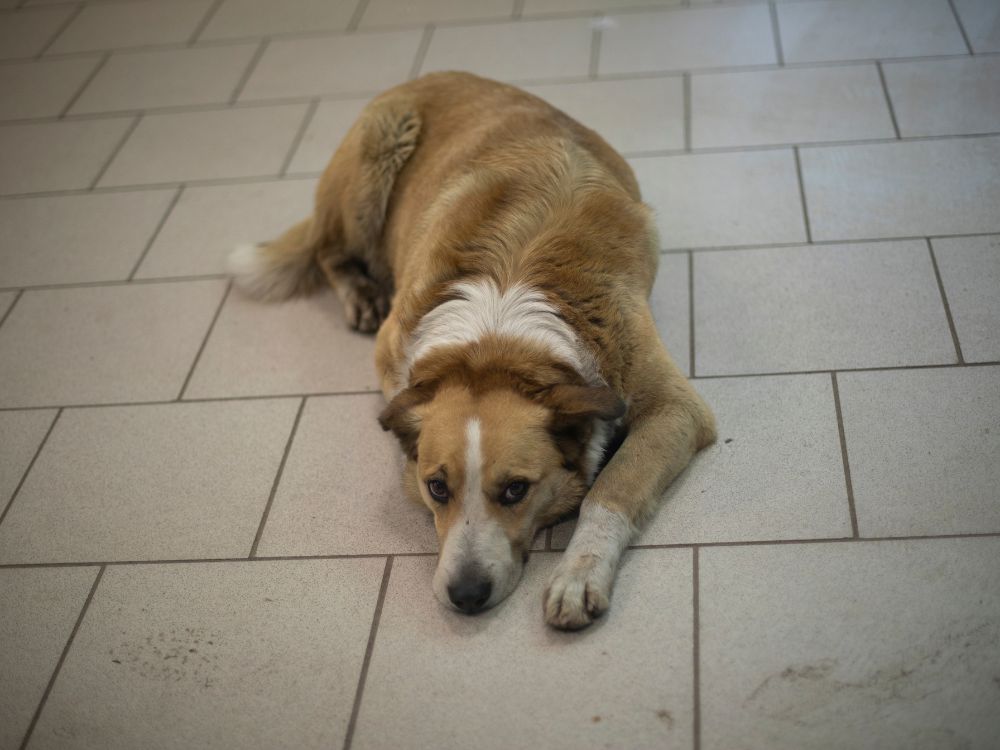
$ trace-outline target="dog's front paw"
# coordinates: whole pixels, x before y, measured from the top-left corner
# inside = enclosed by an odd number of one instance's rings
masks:
[[[388,314],[390,305],[389,298],[381,288],[374,282],[366,280],[360,282],[355,282],[342,295],[346,318],[350,327],[354,330],[364,333],[372,333],[376,331]]]
[[[609,608],[614,572],[613,566],[596,556],[588,555],[571,560],[563,560],[552,576],[544,595],[544,613],[546,622],[557,629],[576,630],[589,625]]]

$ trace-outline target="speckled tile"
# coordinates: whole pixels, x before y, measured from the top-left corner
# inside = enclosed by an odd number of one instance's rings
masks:
[[[1000,236],[945,238],[932,240],[941,277],[964,358],[968,362],[1000,361],[1000,295],[996,294],[1000,286]]]
[[[0,513],[2,513],[18,484],[22,479],[55,417],[55,410],[0,411]]]

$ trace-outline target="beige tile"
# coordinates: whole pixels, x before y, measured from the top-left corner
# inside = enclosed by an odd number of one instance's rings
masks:
[[[689,279],[688,260],[686,254],[661,254],[659,267],[654,287],[650,299],[650,305],[657,329],[671,356],[683,373],[690,374],[689,340],[690,336]]]
[[[844,373],[840,377],[842,407],[860,534],[870,536],[893,536],[935,534],[1000,532],[1000,506],[997,502],[997,488],[1000,484],[1000,428],[1000,367],[971,367],[864,373]]]
[[[262,556],[437,552],[437,540],[431,514],[427,509],[409,502],[404,496],[401,481],[404,459],[395,437],[380,428],[376,418],[385,405],[380,394],[309,399],[302,416],[257,553]]]
[[[560,77],[587,76],[590,62],[592,31],[589,19],[566,19],[560,20],[531,21],[459,27],[436,28],[420,71],[463,70],[504,81],[526,81]]]
[[[683,544],[849,537],[852,532],[834,401],[830,375],[810,375],[698,380],[694,385],[712,408],[718,421],[719,440],[700,453],[665,493],[660,509],[638,538],[636,544]],[[575,525],[563,524],[553,530],[553,548],[563,549],[568,543]]]
[[[691,553],[687,550],[648,550],[628,554],[618,576],[611,609],[601,622],[584,633],[559,633],[548,628],[542,621],[541,592],[558,559],[556,555],[537,555],[528,563],[523,581],[508,600],[489,612],[471,618],[446,609],[435,600],[430,588],[434,558],[395,558],[352,746],[356,750],[403,747],[504,749],[515,747],[574,748],[686,748],[692,743],[692,616]]]
[[[299,404],[297,399],[282,399],[77,409],[65,410],[0,529],[0,562],[27,563],[246,557],[250,552]]]
[[[97,572],[97,568],[74,567],[50,569],[0,569],[0,643],[0,670],[4,675],[0,693],[0,747],[13,749],[19,747],[86,599]]]
[[[857,543],[715,548],[700,551],[700,627],[702,747],[712,748],[742,747],[788,749],[831,747],[990,747],[1000,732],[1000,716],[995,709],[995,677],[1000,669],[997,567],[1000,551],[997,539],[956,539],[879,543]]]
[[[183,283],[148,284],[27,291],[0,330],[0,405],[7,407],[173,399],[177,396],[224,291],[224,281],[199,281]]]
[[[955,0],[954,4],[975,53],[1000,52],[1000,6],[992,0]]]
[[[257,47],[253,43],[177,50],[159,50],[114,54],[89,85],[72,109],[73,113],[105,112],[123,110],[137,110],[178,105],[221,104],[228,102]]]
[[[288,171],[292,173],[312,173],[324,171],[334,152],[369,100],[365,98],[320,102],[290,163]]]
[[[806,147],[801,150],[802,171],[813,238],[817,240],[859,239],[995,232],[1000,230],[1000,213],[995,209],[1000,203],[1000,136],[848,146],[844,147]]]
[[[383,559],[361,559],[169,565],[118,566],[107,569],[32,737],[32,748],[100,748],[111,749],[186,747],[264,748],[299,750],[340,747],[347,728],[383,571]]]
[[[809,3],[793,0],[776,5],[785,62],[804,62],[960,54],[967,52],[961,33],[946,0],[881,0],[877,3],[866,0],[817,0]]]
[[[283,0],[277,3],[272,0],[225,0],[200,36],[200,40],[248,37],[259,37],[292,32],[342,31],[346,28],[357,3],[353,0]]]
[[[631,152],[676,149],[684,148],[684,109],[681,77],[665,77],[661,78],[586,82],[525,87],[528,91],[542,98],[601,135],[615,148],[622,152]]]
[[[514,7],[512,0],[410,0],[404,3],[393,0],[369,0],[361,18],[360,27],[364,28],[376,26],[410,26],[434,22],[451,22],[465,20],[496,19],[510,18]]]
[[[675,7],[683,4],[682,0],[525,0],[523,11],[523,15],[528,16],[536,14],[589,11],[609,11],[633,8],[643,8],[655,6]]]
[[[968,362],[1000,361],[1000,288],[1000,236],[933,239],[934,251],[964,358]]]
[[[422,34],[420,29],[272,41],[255,67],[241,95],[242,100],[334,94],[376,92],[405,81],[413,64]]]
[[[212,111],[149,115],[145,116],[101,179],[102,186],[154,183],[173,183],[190,180],[277,175],[306,113],[306,104],[242,108]]]
[[[127,279],[167,208],[174,193],[168,189],[119,193],[101,193],[54,197],[25,198],[0,202],[0,224],[6,229],[0,240],[0,276],[6,284],[21,286],[116,280]]]
[[[311,213],[315,181],[298,179],[227,185],[192,187],[185,189],[136,274],[138,278],[216,274],[225,273],[225,258],[237,245],[270,240]]]
[[[4,92],[0,102],[0,119],[12,119],[54,116],[59,115],[77,92],[98,63],[96,58],[31,61],[23,63],[11,63],[0,66],[0,90]]]
[[[17,297],[17,292],[12,291],[8,292],[0,292],[0,321],[3,320]]]
[[[145,0],[134,2],[115,2],[87,5],[60,35],[50,49],[49,53],[64,53],[91,50],[108,50],[147,45],[186,42],[193,34],[211,6],[211,0]]]
[[[697,254],[694,260],[696,363],[697,375],[715,375],[953,363],[956,357],[927,248],[922,240],[894,242],[725,251]]]
[[[10,411],[0,412],[0,513],[2,513],[39,447],[55,417],[55,410],[32,410],[28,411]]]
[[[40,54],[58,31],[72,15],[75,9],[71,6],[33,9],[12,13],[0,13],[0,59],[28,57]]]
[[[800,242],[806,239],[794,159],[790,150],[738,153],[699,154],[664,157],[636,158],[629,160],[640,183],[644,199],[656,210],[662,248],[667,249],[754,244]]]
[[[131,123],[129,118],[108,119],[34,124],[10,125],[0,128],[0,194],[6,194],[61,190],[81,189],[90,187],[126,133]]]
[[[332,291],[279,304],[265,304],[253,301],[234,290],[226,302],[185,394],[188,398],[255,395],[267,395],[378,390],[374,367],[374,338],[348,330],[342,310]]]
[[[884,72],[902,137],[963,134],[994,132],[1000,129],[1000,57],[979,57],[975,58],[888,63],[884,64]]]
[[[894,137],[894,131],[876,67],[872,65],[793,69],[693,75],[691,80],[692,146],[696,148],[764,145]]]
[[[612,18],[602,32],[598,72],[605,74],[704,68],[743,65],[777,63],[767,6],[757,4],[713,8],[693,8],[646,14],[625,14]]]

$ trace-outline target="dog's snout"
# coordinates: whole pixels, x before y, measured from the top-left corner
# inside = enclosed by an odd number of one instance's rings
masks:
[[[484,609],[492,593],[492,582],[479,574],[470,572],[461,575],[456,582],[448,586],[448,595],[452,603],[459,609],[467,614],[474,614]]]

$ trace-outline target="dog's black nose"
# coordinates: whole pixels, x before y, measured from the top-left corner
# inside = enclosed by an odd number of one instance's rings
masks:
[[[482,610],[489,599],[492,591],[492,584],[490,580],[483,578],[468,576],[462,576],[457,582],[448,586],[448,594],[450,599],[455,606],[467,614],[473,614]]]

